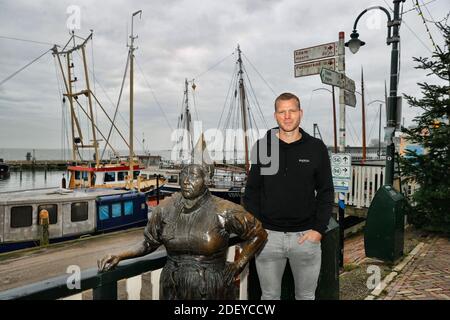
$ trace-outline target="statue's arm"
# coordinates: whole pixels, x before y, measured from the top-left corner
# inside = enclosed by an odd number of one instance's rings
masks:
[[[241,273],[247,264],[264,244],[267,238],[267,233],[259,220],[240,206],[237,206],[227,214],[226,225],[228,232],[237,234],[241,239],[245,240],[242,246],[242,250],[239,257],[229,268],[229,277],[233,278]]]
[[[154,251],[162,244],[160,235],[162,234],[160,229],[162,225],[161,220],[161,215],[160,210],[156,209],[153,213],[151,218],[148,222],[146,227],[144,231],[144,240],[137,244],[119,253],[115,254],[111,254],[107,255],[97,262],[99,271],[102,272],[110,270],[116,267],[119,262],[123,260],[135,258],[143,256],[148,254]]]

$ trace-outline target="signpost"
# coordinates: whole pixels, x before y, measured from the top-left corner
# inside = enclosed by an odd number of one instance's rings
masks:
[[[332,175],[335,192],[340,192],[349,193],[349,186],[351,179],[351,154],[347,153],[332,153],[331,160]]]
[[[294,51],[294,64],[300,63],[313,60],[322,59],[335,56],[337,48],[337,42],[328,43],[320,45],[307,48],[299,49]]]
[[[345,103],[343,104],[353,107],[357,106],[356,105],[356,98],[355,94],[349,91],[345,90],[344,91],[344,95],[342,96],[340,96],[340,103]],[[343,101],[341,101],[342,99],[343,97]]]
[[[340,100],[340,103],[344,103],[346,105],[354,107],[356,106],[355,85],[354,81],[343,74],[332,70],[326,69],[322,69],[320,73],[322,83],[339,87],[339,88],[344,89],[344,95],[341,95],[340,98],[341,100],[343,96],[343,101]]]
[[[339,41],[306,48],[300,49],[294,51],[294,70],[295,77],[299,77],[320,74],[322,82],[340,88],[340,109],[339,142],[339,154],[333,154],[332,159],[332,164],[333,178],[335,191],[339,193],[339,219],[341,242],[341,247],[340,266],[343,267],[343,245],[344,225],[345,193],[349,191],[349,187],[351,179],[351,158],[350,154],[344,154],[345,148],[345,105],[356,107],[355,84],[353,80],[345,76],[345,57],[344,32],[339,32]],[[333,159],[335,162],[333,167]]]
[[[319,74],[322,69],[330,69],[334,70],[335,68],[335,59],[333,58],[328,58],[330,59],[326,59],[298,64],[294,65],[295,71],[295,77],[299,77],[317,74]]]
[[[339,195],[344,194],[350,192],[350,184],[352,177],[351,158],[351,154],[347,153],[331,153],[331,161],[332,176],[335,192],[339,192]],[[341,243],[340,262],[340,267],[343,267],[344,233],[345,202],[345,197],[339,197],[339,216],[338,214],[340,229],[340,239]]]
[[[341,74],[335,71],[327,69],[322,69],[320,73],[320,75],[322,83],[339,87],[343,86],[342,85],[342,79]]]

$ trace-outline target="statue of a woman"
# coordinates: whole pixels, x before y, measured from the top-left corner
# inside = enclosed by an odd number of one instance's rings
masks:
[[[121,260],[133,258],[145,255],[154,251],[161,245],[165,246],[167,253],[167,262],[161,274],[160,283],[160,299],[234,299],[232,282],[235,277],[240,274],[248,262],[265,242],[267,234],[258,220],[240,206],[226,200],[211,195],[205,184],[206,173],[201,165],[189,165],[182,170],[180,177],[181,193],[177,193],[162,201],[160,205],[155,208],[144,231],[144,241],[138,245],[119,254],[106,256],[99,263],[99,271],[106,271],[116,266]],[[238,260],[231,263],[226,261],[229,240],[230,234],[235,234],[245,241]]]

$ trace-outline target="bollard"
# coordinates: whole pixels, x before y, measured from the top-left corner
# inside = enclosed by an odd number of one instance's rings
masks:
[[[66,180],[64,172],[62,175],[63,177],[62,176],[62,181],[61,185],[63,189],[66,189]]]
[[[49,214],[47,210],[41,210],[39,214],[39,220],[41,229],[40,240],[40,246],[47,246],[49,243]]]

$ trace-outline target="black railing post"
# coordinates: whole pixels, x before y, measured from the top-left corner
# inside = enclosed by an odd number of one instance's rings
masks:
[[[99,287],[93,288],[93,300],[117,300],[117,282],[111,282],[109,283],[100,285]]]

